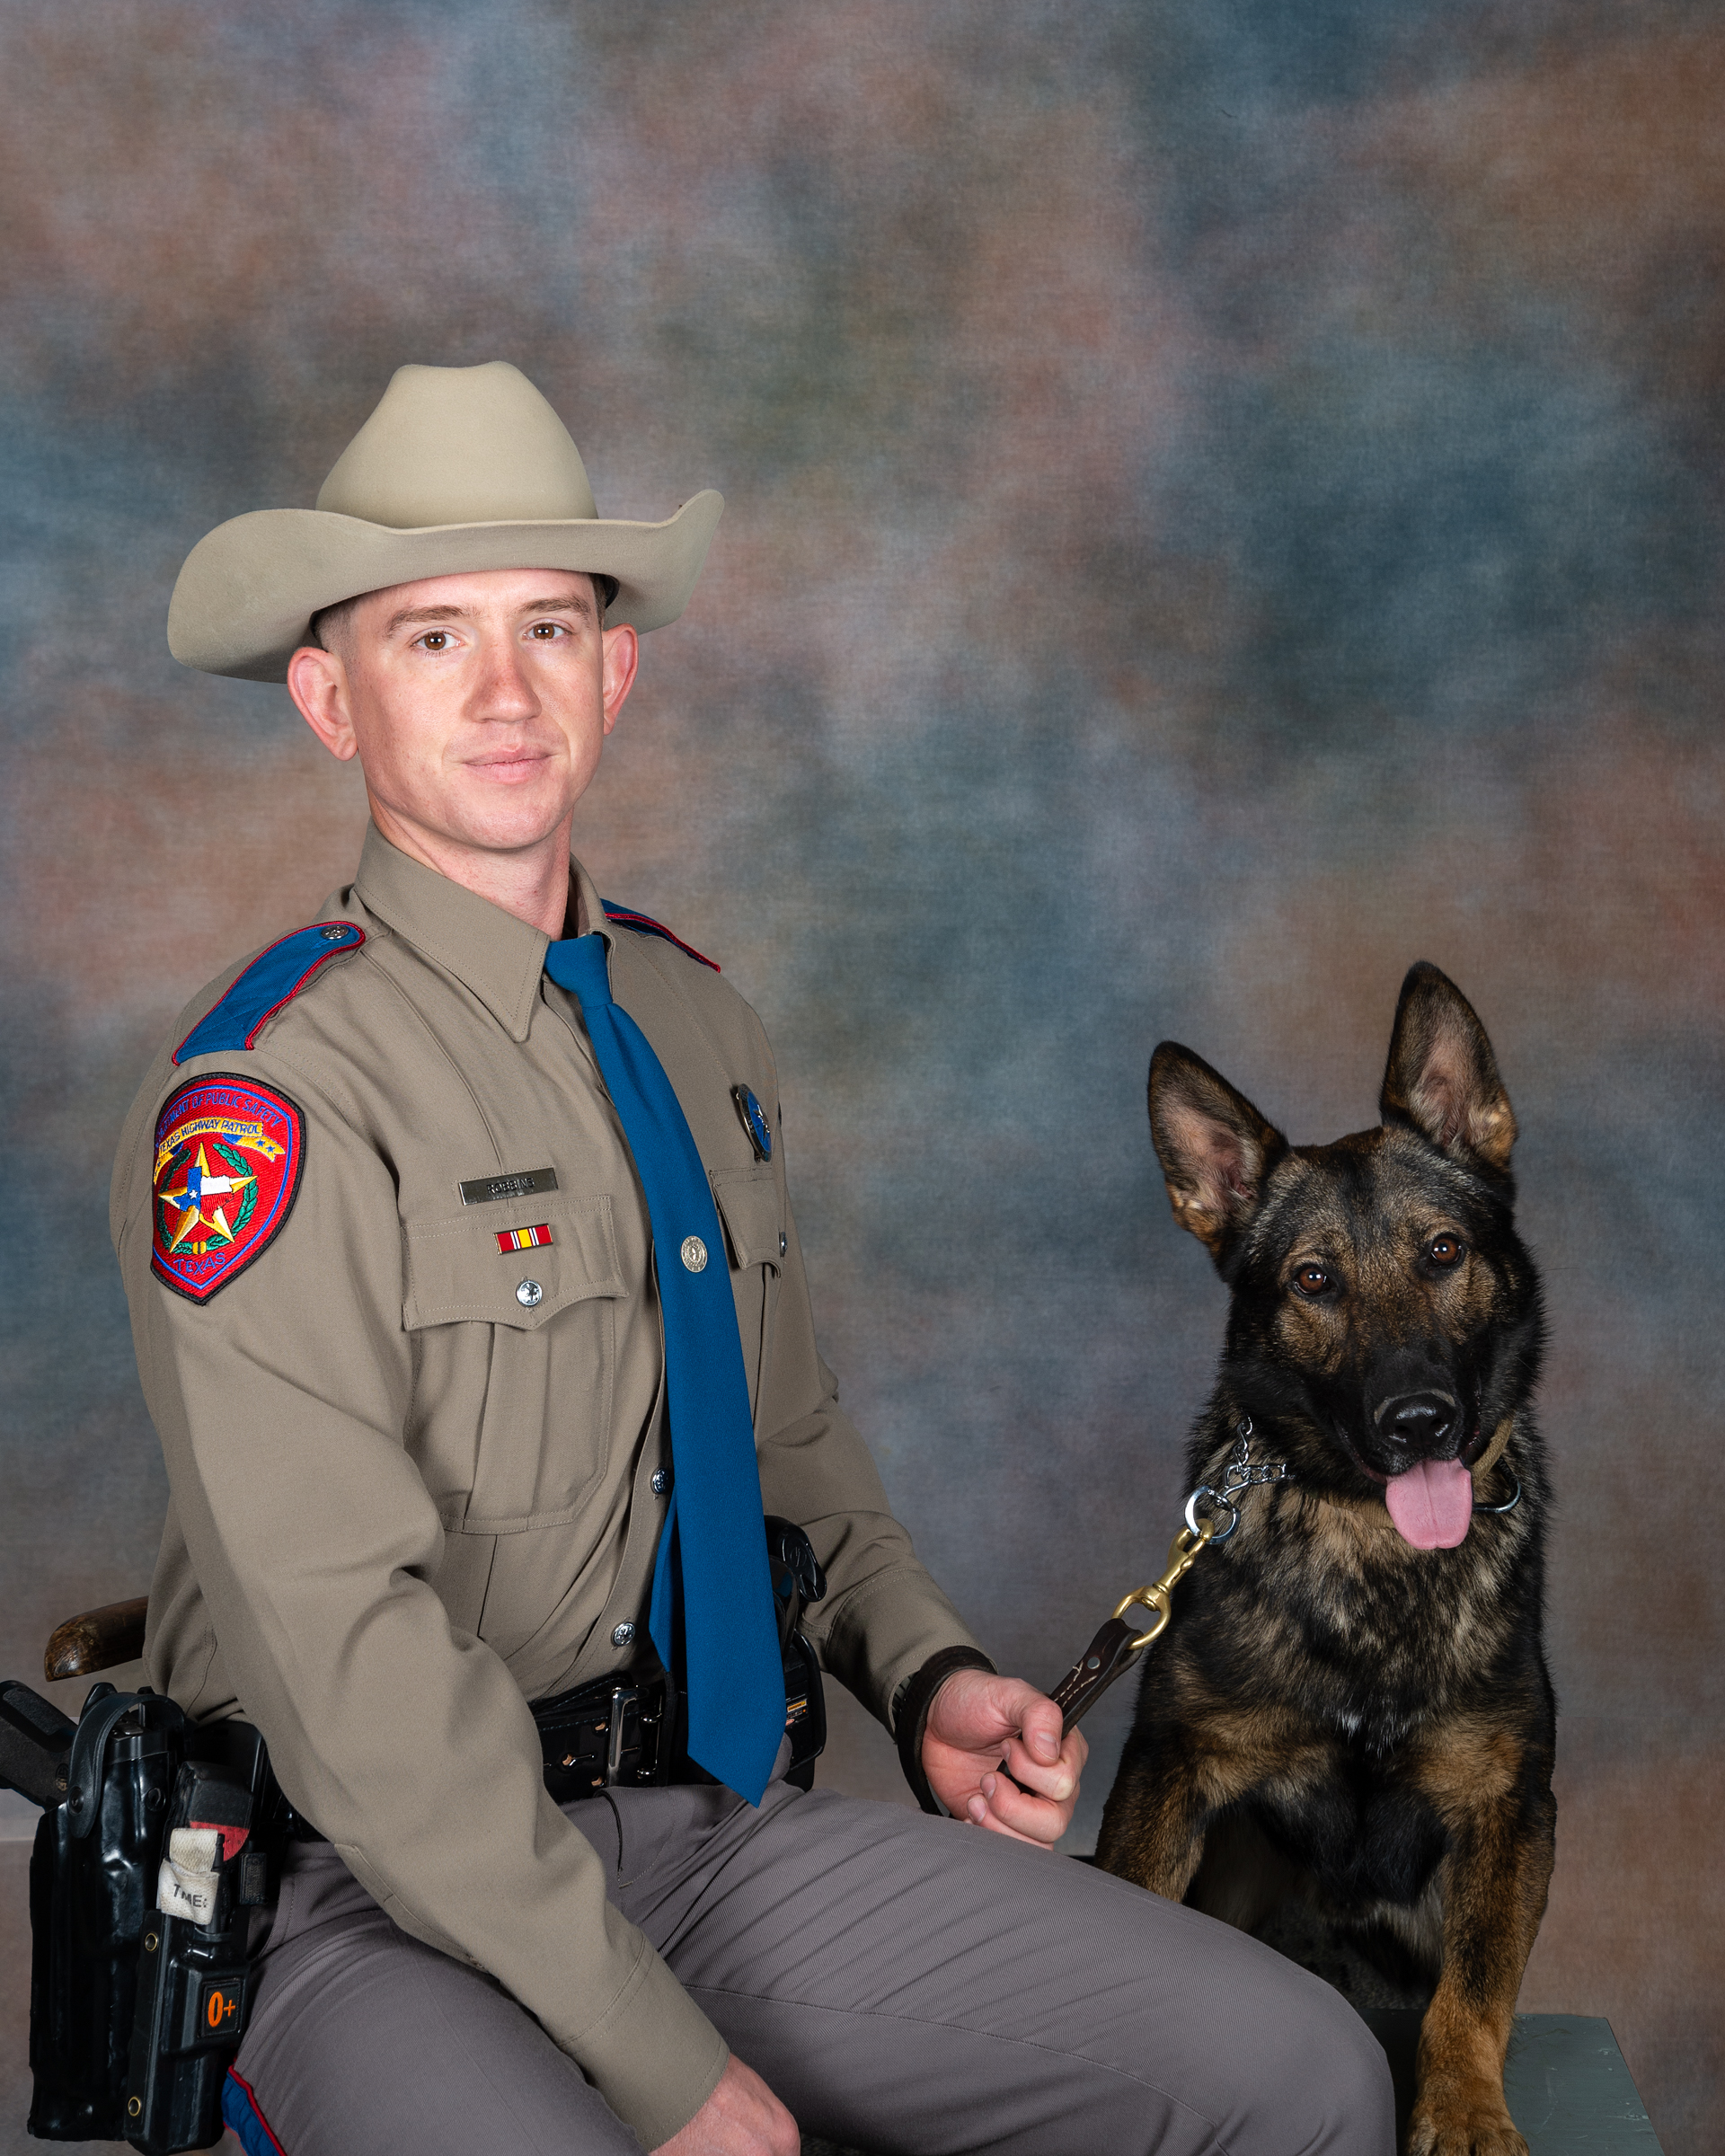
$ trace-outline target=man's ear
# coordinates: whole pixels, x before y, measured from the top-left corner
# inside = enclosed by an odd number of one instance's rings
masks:
[[[604,733],[609,736],[636,677],[639,658],[639,641],[636,631],[627,623],[602,631],[602,662],[601,683]]]
[[[346,670],[339,653],[309,645],[297,648],[289,659],[286,681],[294,702],[320,740],[341,761],[351,760],[357,752],[357,740],[349,711]]]
[[[1381,1119],[1406,1123],[1452,1155],[1473,1158],[1496,1171],[1507,1171],[1517,1133],[1516,1120],[1486,1033],[1468,1002],[1438,968],[1422,961],[1411,968],[1401,992],[1380,1101]]]
[[[1234,1237],[1257,1210],[1268,1175],[1288,1150],[1287,1139],[1248,1100],[1199,1056],[1175,1042],[1163,1042],[1155,1049],[1149,1070],[1148,1101],[1151,1130],[1176,1220],[1204,1242],[1219,1263]]]

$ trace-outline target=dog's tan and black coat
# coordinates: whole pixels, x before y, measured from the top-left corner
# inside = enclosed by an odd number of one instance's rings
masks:
[[[1544,1905],[1552,1860],[1554,1701],[1541,1644],[1546,1468],[1529,1407],[1543,1333],[1538,1277],[1513,1224],[1515,1119],[1487,1037],[1467,1002],[1435,967],[1416,965],[1401,992],[1376,1128],[1319,1147],[1293,1147],[1242,1095],[1188,1049],[1165,1042],[1150,1065],[1150,1124],[1176,1217],[1209,1248],[1232,1296],[1219,1380],[1192,1440],[1190,1481],[1216,1484],[1248,1418],[1254,1459],[1287,1462],[1291,1480],[1243,1495],[1237,1531],[1194,1568],[1164,1640],[1147,1657],[1136,1718],[1104,1817],[1097,1860],[1107,1869],[1252,1929],[1292,1892],[1311,1894],[1368,1948],[1436,1985],[1423,2023],[1410,2150],[1417,2156],[1526,2156],[1502,2100],[1502,2063],[1518,1986]]]

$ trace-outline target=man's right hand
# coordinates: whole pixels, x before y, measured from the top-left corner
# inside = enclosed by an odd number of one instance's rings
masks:
[[[660,2146],[655,2156],[801,2156],[801,2136],[795,2121],[763,2080],[733,2054],[708,2100],[678,2134]]]

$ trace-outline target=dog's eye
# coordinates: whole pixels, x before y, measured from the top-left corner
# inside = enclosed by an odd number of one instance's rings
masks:
[[[1439,1234],[1428,1247],[1428,1256],[1432,1262],[1442,1268],[1455,1267],[1464,1254],[1464,1247],[1457,1237],[1448,1234]]]
[[[1328,1292],[1332,1284],[1331,1276],[1326,1268],[1314,1263],[1308,1263],[1299,1268],[1294,1277],[1294,1285],[1300,1294],[1308,1298],[1318,1298]]]

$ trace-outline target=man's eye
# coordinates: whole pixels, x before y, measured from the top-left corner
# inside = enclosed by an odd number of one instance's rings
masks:
[[[540,622],[531,625],[528,632],[530,637],[537,641],[553,641],[560,637],[563,632],[562,624],[553,622]]]
[[[431,631],[425,633],[420,641],[423,648],[429,651],[439,652],[447,648],[449,641],[447,632]]]
[[[1324,1267],[1313,1263],[1308,1263],[1299,1268],[1294,1277],[1294,1283],[1299,1293],[1308,1298],[1316,1298],[1327,1293],[1332,1286],[1332,1277]]]

